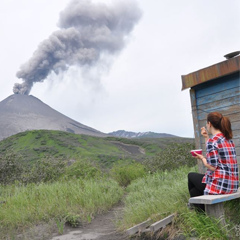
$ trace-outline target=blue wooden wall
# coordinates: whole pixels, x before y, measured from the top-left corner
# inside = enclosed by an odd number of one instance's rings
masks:
[[[216,111],[221,112],[225,116],[229,117],[232,124],[233,135],[233,139],[235,143],[237,152],[239,165],[240,165],[240,76],[239,72],[234,74],[233,74],[206,82],[193,87],[190,91],[191,100],[195,135],[196,147],[205,150],[205,143],[203,138],[200,133],[200,128],[206,125],[206,117],[208,113]],[[199,164],[199,171],[204,172],[205,170]]]

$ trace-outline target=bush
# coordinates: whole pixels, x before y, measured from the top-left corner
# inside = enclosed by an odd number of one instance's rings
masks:
[[[57,180],[61,177],[60,176],[64,174],[66,166],[66,162],[62,159],[58,159],[49,157],[50,158],[46,158],[38,160],[30,167],[29,171],[25,171],[24,175],[23,175],[21,180],[26,183],[35,183],[53,181]]]
[[[182,144],[176,143],[174,143],[164,149],[154,157],[150,159],[149,159],[144,162],[149,169],[150,171],[154,172],[158,170],[173,170],[178,168],[181,166],[186,166],[191,167],[196,165],[196,160],[191,156],[190,151],[190,150],[194,148],[194,144],[188,143],[180,143]]]
[[[101,173],[100,169],[96,166],[95,167],[94,163],[89,160],[83,159],[77,159],[73,164],[66,168],[66,170],[64,176],[66,178],[75,178],[90,179],[100,175]]]
[[[73,160],[71,165],[69,160],[68,162],[62,158],[46,157],[38,160],[32,163],[27,162],[23,160],[21,156],[17,156],[10,153],[4,158],[0,158],[0,184],[6,185],[7,184],[12,184],[18,182],[24,184],[30,183],[51,182],[58,180],[62,178],[68,179],[75,178],[89,179],[101,175],[101,171],[99,167],[95,166],[94,163],[89,160],[83,159]]]
[[[15,182],[24,183],[24,184],[29,183],[35,183],[51,181],[57,180],[65,171],[66,163],[63,159],[48,158],[40,159],[33,163],[30,163],[23,160],[21,156],[17,156],[10,153],[6,157],[2,158],[0,156],[0,183],[4,185],[11,184]]]
[[[0,183],[5,185],[6,184],[12,183],[21,179],[21,176],[24,170],[24,167],[21,160],[14,155],[12,154],[8,154],[5,158],[0,157]]]
[[[146,170],[144,166],[142,164],[135,162],[130,163],[128,162],[122,162],[122,161],[114,164],[114,165],[110,171],[110,176],[120,184],[118,185],[125,187],[131,183],[134,180],[138,178],[142,177],[146,174]]]

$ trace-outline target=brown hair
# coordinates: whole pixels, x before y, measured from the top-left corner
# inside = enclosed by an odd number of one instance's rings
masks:
[[[233,136],[231,127],[231,123],[228,117],[223,116],[221,113],[217,112],[212,112],[208,114],[207,118],[207,122],[210,122],[213,126],[216,129],[220,130],[222,132],[226,139],[232,139]]]

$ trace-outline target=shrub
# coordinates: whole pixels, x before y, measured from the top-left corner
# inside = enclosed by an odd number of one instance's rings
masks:
[[[100,169],[96,166],[95,167],[94,163],[89,160],[83,159],[77,159],[73,164],[68,167],[67,167],[65,172],[64,177],[69,178],[79,178],[88,179],[93,178],[100,175],[101,173]]]
[[[179,166],[186,166],[191,167],[196,165],[196,160],[191,156],[190,151],[190,150],[194,148],[194,145],[190,143],[174,143],[164,149],[154,157],[150,159],[149,159],[144,162],[149,169],[150,171],[154,172],[158,170],[171,170],[179,168]]]
[[[79,214],[69,213],[68,215],[67,213],[66,219],[67,220],[65,220],[67,224],[74,228],[78,227],[81,223],[81,216]]]
[[[58,180],[60,177],[65,171],[66,165],[66,161],[62,160],[64,159],[58,159],[49,157],[47,158],[39,159],[31,166],[30,167],[28,171],[25,171],[24,175],[23,175],[21,180],[26,183],[30,183],[31,182],[35,183],[53,181]]]
[[[9,154],[4,157],[5,158],[0,157],[0,183],[5,185],[6,184],[12,183],[16,181],[21,180],[21,176],[24,171],[25,168],[21,160],[22,159],[17,158],[14,154]]]
[[[146,174],[146,170],[144,166],[142,164],[135,162],[131,162],[133,163],[118,161],[120,162],[115,163],[110,171],[110,176],[118,182],[120,186],[124,186],[125,187],[131,183],[134,180],[138,178],[142,177]]]
[[[0,157],[0,183],[5,185],[7,184],[11,184],[15,182],[25,183],[34,183],[52,181],[56,180],[65,172],[66,163],[63,159],[49,158],[40,159],[33,163],[30,163],[23,160],[21,156],[17,156],[11,153],[3,158]]]

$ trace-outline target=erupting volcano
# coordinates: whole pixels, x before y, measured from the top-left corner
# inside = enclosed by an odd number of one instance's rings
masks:
[[[13,94],[0,102],[0,140],[15,134],[29,130],[38,130],[42,129],[51,130],[58,130],[80,134],[103,137],[107,135],[71,119],[48,106],[37,98],[31,95]]]
[[[141,17],[141,12],[136,1],[123,0],[119,1],[115,0],[107,3],[106,1],[96,3],[95,1],[89,0],[72,0],[69,4],[60,14],[58,25],[59,29],[52,33],[49,38],[40,43],[38,47],[29,60],[24,64],[20,68],[16,75],[23,83],[15,83],[13,90],[15,94],[8,97],[0,103],[0,140],[19,132],[35,129],[40,129],[59,130],[82,134],[98,136],[105,136],[105,134],[89,127],[83,125],[63,115],[29,94],[35,82],[42,82],[46,80],[53,74],[65,73],[71,67],[78,67],[82,70],[91,72],[92,68],[105,65],[108,69],[110,61],[125,47],[129,36],[135,25]],[[101,74],[96,74],[97,78],[101,79]],[[75,80],[80,78],[77,75]]]

